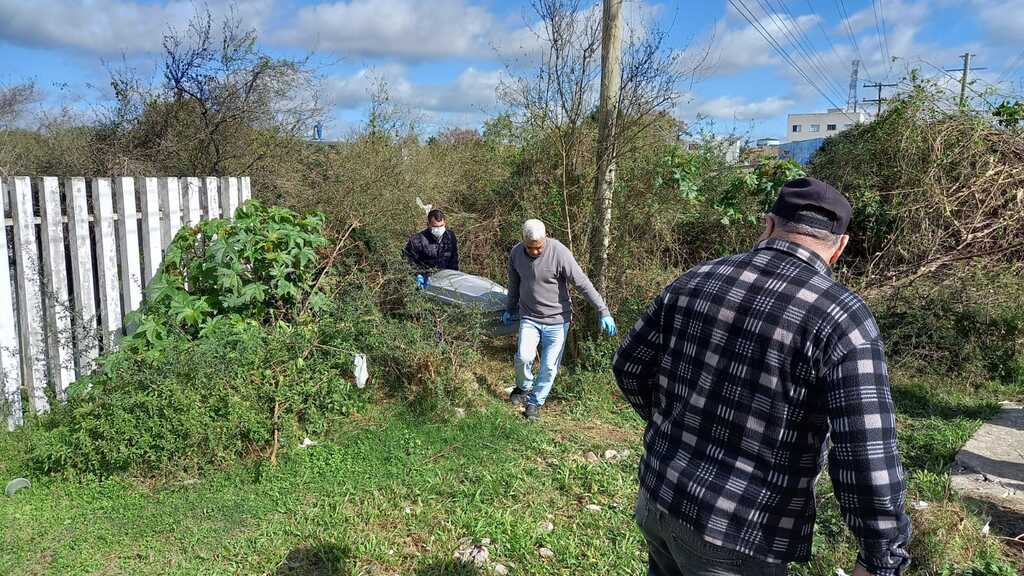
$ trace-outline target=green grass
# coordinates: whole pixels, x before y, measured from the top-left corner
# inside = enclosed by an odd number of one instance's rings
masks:
[[[434,574],[451,573],[450,559],[460,537],[491,538],[491,558],[516,566],[516,573],[565,574],[597,569],[617,574],[639,571],[641,541],[630,520],[635,462],[588,464],[575,445],[576,437],[559,432],[556,426],[529,426],[504,407],[494,406],[450,423],[429,423],[387,408],[353,422],[332,439],[307,450],[291,452],[278,468],[253,464],[190,481],[149,485],[122,479],[100,481],[38,478],[34,487],[0,503],[0,574],[191,574],[276,573],[285,558],[306,558],[312,566],[323,556],[336,574],[389,573]],[[555,559],[543,561],[535,551],[542,545],[555,551]],[[547,520],[555,524],[554,532],[545,535],[539,527]],[[6,478],[19,472],[8,464],[2,470]],[[583,507],[593,502],[603,509],[591,513]],[[0,457],[13,448],[0,445]]]
[[[378,406],[352,419],[314,448],[288,451],[278,467],[252,463],[191,479],[138,480],[43,477],[14,498],[0,500],[0,574],[411,574],[423,576],[459,573],[450,559],[461,538],[490,539],[491,559],[509,566],[513,574],[642,574],[644,546],[631,518],[641,424],[614,392],[608,374],[568,372],[560,382],[555,402],[539,425],[528,424],[494,397],[462,419],[434,423],[394,407]],[[994,539],[980,537],[981,519],[949,493],[946,468],[960,445],[997,407],[998,400],[1020,398],[1021,387],[990,382],[968,383],[896,370],[893,377],[904,455],[910,477],[911,498],[930,501],[928,510],[912,511],[915,527],[913,574],[940,574],[943,569],[1000,560],[1003,553]],[[827,481],[819,487],[819,514],[814,561],[794,568],[795,573],[821,576],[852,567],[855,543],[843,524]],[[6,480],[22,473],[16,435],[0,435],[0,478]],[[632,450],[626,461],[587,463],[585,453],[609,448]],[[492,389],[512,374],[502,361],[491,360]],[[541,545],[555,551],[554,559],[544,560],[536,552]],[[556,528],[548,535],[539,527],[549,520]],[[600,513],[586,510],[588,503],[602,507]]]

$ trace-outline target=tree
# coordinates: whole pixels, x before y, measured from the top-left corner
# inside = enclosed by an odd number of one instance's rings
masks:
[[[23,119],[29,106],[38,100],[38,96],[35,86],[31,83],[25,83],[6,86],[0,86],[0,177],[10,176],[9,172],[15,163],[17,155],[18,157],[16,140],[18,132],[14,130]]]
[[[541,49],[534,67],[524,67],[522,62],[508,62],[506,67],[510,78],[499,86],[499,97],[514,111],[517,122],[550,139],[556,151],[559,168],[553,180],[543,182],[546,188],[557,189],[561,195],[566,234],[570,248],[574,249],[576,221],[587,217],[592,180],[596,175],[595,164],[590,161],[597,135],[601,37],[601,13],[598,5],[586,0],[533,0],[532,7],[539,21],[531,28],[539,40]],[[664,48],[665,33],[644,20],[627,18],[624,23],[623,42],[616,121],[614,156],[629,152],[650,141],[641,136],[653,126],[662,124],[665,114],[672,109],[679,95],[678,86],[702,66],[707,54],[689,59],[692,65],[683,64],[683,52]]]
[[[16,122],[22,118],[27,107],[38,99],[34,84],[28,83],[6,86],[0,86],[0,129],[10,129]]]
[[[274,151],[275,136],[297,137],[308,132],[322,114],[317,97],[318,78],[308,65],[308,59],[273,58],[258,51],[256,31],[242,27],[241,21],[231,13],[224,18],[219,35],[214,35],[212,17],[208,11],[199,14],[190,22],[184,35],[172,29],[164,36],[163,45],[165,55],[163,77],[173,106],[171,110],[191,132],[192,156],[188,158],[192,172],[219,175],[228,170],[238,173],[247,173]]]

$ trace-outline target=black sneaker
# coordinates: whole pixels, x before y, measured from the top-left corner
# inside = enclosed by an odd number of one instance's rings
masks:
[[[524,415],[527,420],[533,421],[537,421],[540,419],[539,415],[539,411],[540,407],[535,404],[527,404]]]
[[[526,403],[526,392],[517,387],[510,393],[509,400],[513,406],[520,406]]]

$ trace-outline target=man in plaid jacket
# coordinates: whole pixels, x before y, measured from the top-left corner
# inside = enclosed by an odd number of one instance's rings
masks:
[[[826,462],[843,516],[861,546],[855,575],[899,576],[909,563],[910,522],[904,511],[905,478],[897,449],[894,411],[881,336],[873,315],[861,298],[833,280],[830,269],[847,246],[851,206],[839,192],[820,180],[802,178],[786,183],[766,220],[764,236],[751,252],[719,259],[687,271],[661,293],[624,340],[613,366],[621,390],[645,423],[645,454],[640,467],[637,519],[649,545],[649,575],[785,575],[788,562],[809,560],[815,514],[815,482]]]

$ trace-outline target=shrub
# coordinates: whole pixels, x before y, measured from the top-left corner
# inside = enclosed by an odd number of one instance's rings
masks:
[[[848,249],[854,273],[903,286],[918,277],[946,270],[970,259],[1019,261],[1024,252],[1020,239],[1024,236],[1024,195],[1019,194],[1024,182],[1024,146],[1018,134],[993,124],[991,116],[947,105],[943,88],[915,77],[913,89],[874,121],[829,138],[813,158],[808,172],[833,184],[849,196],[855,210],[849,233],[855,238]]]
[[[873,300],[874,307],[890,358],[895,362],[907,364],[931,374],[958,374],[996,380],[1006,383],[1024,384],[1024,286],[1017,268],[979,266],[961,270],[961,275],[943,282],[919,282],[913,286]]]
[[[317,215],[302,217],[286,209],[264,207],[255,201],[239,208],[237,221],[214,220],[180,233],[174,240],[141,312],[131,317],[138,330],[122,340],[118,351],[101,357],[96,371],[76,382],[69,392],[69,401],[30,425],[31,465],[42,472],[78,471],[98,475],[125,473],[147,475],[162,471],[190,471],[249,457],[276,457],[280,450],[292,447],[306,435],[324,434],[332,419],[346,417],[369,398],[353,386],[352,363],[355,354],[367,354],[375,389],[409,403],[425,414],[438,414],[469,399],[477,390],[470,367],[477,358],[482,322],[475,312],[436,305],[415,292],[408,265],[394,252],[374,241],[374,232],[356,228],[331,251],[329,267],[324,263],[328,242],[321,232],[322,218]]]
[[[186,471],[224,463],[246,456],[269,456],[276,450],[282,436],[297,442],[303,435],[320,433],[331,418],[343,416],[359,406],[361,397],[347,378],[352,356],[329,353],[316,347],[319,334],[314,326],[296,327],[283,323],[266,329],[251,321],[237,320],[217,323],[196,340],[179,334],[142,347],[129,347],[103,357],[100,369],[86,377],[67,404],[40,418],[31,439],[31,461],[35,468],[44,472],[74,470],[99,475],[123,472],[142,474],[171,469]]]
[[[264,324],[274,321],[292,321],[310,306],[315,310],[326,305],[324,293],[316,289],[323,272],[318,252],[329,243],[323,234],[323,216],[317,213],[302,217],[289,210],[277,207],[267,208],[255,200],[238,207],[234,220],[218,219],[203,222],[195,227],[182,229],[167,249],[159,273],[147,288],[147,304],[140,314],[139,333],[151,341],[167,336],[167,330],[178,330],[193,335],[225,318],[252,319]]]

